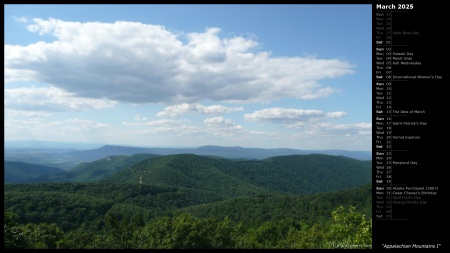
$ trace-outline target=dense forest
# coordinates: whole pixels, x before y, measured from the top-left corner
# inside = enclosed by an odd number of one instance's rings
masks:
[[[4,161],[4,183],[21,183],[45,176],[64,174],[64,170],[54,167],[39,165],[25,163],[21,162],[11,161]]]
[[[183,154],[162,156],[118,156],[79,165],[68,172],[74,175],[84,175],[86,183],[77,176],[77,181],[17,184],[4,184],[4,230],[5,248],[59,248],[63,249],[104,248],[130,249],[149,248],[365,248],[371,248],[372,227],[371,218],[372,194],[370,161],[360,161],[349,158],[324,155],[298,155],[275,157],[259,160],[236,160]],[[89,174],[96,179],[90,182]]]

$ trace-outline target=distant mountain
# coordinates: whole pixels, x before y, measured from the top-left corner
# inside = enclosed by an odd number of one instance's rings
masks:
[[[369,151],[356,151],[334,150],[303,150],[284,148],[271,149],[253,148],[243,148],[238,146],[232,147],[228,147],[214,146],[210,145],[208,146],[204,146],[194,149],[192,153],[199,155],[214,155],[221,156],[227,158],[234,158],[257,159],[263,159],[276,156],[297,155],[317,154],[321,154],[341,156],[345,156],[356,159],[361,160],[372,160],[372,153]]]
[[[9,161],[4,161],[4,183],[18,183],[30,180],[46,175],[58,175],[64,173],[65,171],[61,169],[54,167],[45,166],[25,163],[21,162]]]
[[[30,182],[92,182],[96,181],[120,171],[125,169],[133,165],[138,162],[156,157],[159,155],[145,154],[137,154],[132,156],[109,156],[105,158],[91,162],[82,163],[78,165],[66,172],[61,174],[51,175],[46,175],[26,181],[29,183]]]
[[[109,145],[106,145],[99,148],[90,150],[76,151],[71,152],[67,153],[74,157],[88,161],[92,161],[104,158],[109,156],[126,155],[126,156],[138,154],[142,154],[147,153],[145,154],[153,153],[148,148],[132,147],[113,146]]]
[[[259,160],[276,156],[295,155],[318,154],[324,154],[338,156],[344,156],[355,159],[368,161],[372,159],[372,151],[321,150],[302,150],[285,148],[273,149],[230,147],[212,146],[212,145],[195,148],[151,148],[122,146],[106,145],[93,149],[84,150],[49,148],[24,148],[16,149],[6,148],[5,144],[4,160],[22,162],[33,164],[51,166],[66,170],[70,170],[78,164],[85,162],[90,162],[112,156],[124,155],[127,156],[138,154],[170,155],[175,154],[191,154],[214,157],[219,157],[236,160],[240,160],[255,159]]]
[[[68,152],[67,155],[91,161],[114,155],[131,155],[141,153],[147,153],[160,155],[183,154],[191,154],[207,156],[217,156],[232,159],[264,159],[269,157],[299,154],[301,155],[312,154],[323,154],[339,156],[344,156],[360,160],[372,160],[372,152],[368,151],[356,151],[334,150],[303,150],[283,148],[279,149],[244,148],[240,147],[228,147],[214,146],[210,145],[197,148],[146,148],[138,147],[116,146],[106,145],[97,149],[89,150]]]
[[[232,197],[272,193],[309,194],[347,189],[370,183],[372,174],[371,163],[341,156],[319,155],[295,155],[274,157],[263,160],[232,160],[187,154],[169,155],[146,160],[137,163],[129,169],[123,170],[105,179],[104,182],[115,183],[133,183],[154,185],[164,187],[184,187],[213,192],[226,197]]]

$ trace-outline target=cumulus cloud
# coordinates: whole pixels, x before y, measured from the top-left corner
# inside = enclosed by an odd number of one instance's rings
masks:
[[[213,118],[208,118],[203,121],[206,125],[209,133],[215,136],[230,137],[244,133],[242,132],[246,132],[248,131],[244,131],[242,126],[234,123],[229,119],[225,119],[222,117],[211,117]]]
[[[4,89],[4,105],[9,109],[36,111],[65,111],[93,109],[100,109],[113,106],[115,102],[103,99],[82,98],[76,97],[72,94],[59,88],[51,87],[30,87],[32,88],[22,87],[24,88]]]
[[[208,28],[203,32],[187,32],[185,44],[178,36],[162,26],[132,22],[119,21],[112,23],[88,22],[71,22],[50,18],[46,20],[37,18],[28,27],[29,31],[43,35],[50,34],[56,39],[52,42],[39,42],[25,46],[17,45],[5,45],[5,83],[17,80],[32,80],[52,85],[78,97],[91,98],[103,98],[115,101],[138,103],[155,103],[160,102],[169,104],[194,103],[204,100],[234,102],[267,102],[286,97],[301,99],[311,99],[328,96],[336,91],[333,87],[321,86],[320,81],[327,78],[333,78],[352,73],[352,65],[345,61],[334,59],[319,59],[315,57],[273,57],[266,51],[257,51],[258,43],[253,39],[241,37],[223,38],[219,37],[220,29],[215,27]]]
[[[234,124],[231,120],[227,119],[225,119],[222,117],[215,117],[211,118],[208,118],[204,120],[204,123],[207,124],[208,127],[218,127],[230,129],[242,129],[242,127],[243,126]]]
[[[236,111],[242,111],[245,109],[242,107],[234,107],[232,108],[219,105],[205,106],[196,103],[192,104],[185,103],[176,105],[166,107],[162,112],[157,113],[157,117],[176,117],[187,113],[206,114],[221,114]]]
[[[340,111],[336,111],[338,112],[330,112],[326,113],[326,117],[329,118],[339,118],[343,117],[347,115],[347,113]]]
[[[344,112],[339,111],[337,112],[330,112],[326,113],[320,110],[305,110],[299,109],[283,108],[275,107],[273,108],[269,108],[254,112],[245,114],[244,117],[246,120],[255,121],[263,121],[277,123],[298,123],[297,126],[303,125],[303,122],[314,121],[320,120],[328,118],[339,118],[348,115]],[[290,127],[295,126],[291,124]]]

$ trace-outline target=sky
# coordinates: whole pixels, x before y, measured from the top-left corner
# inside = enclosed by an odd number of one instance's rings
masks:
[[[333,149],[370,151],[372,147],[372,107],[371,5],[365,4],[315,4],[219,5],[184,4],[58,5],[5,4],[4,9],[4,141],[29,140],[101,143],[105,144],[150,147],[196,147],[205,145],[236,146],[258,148],[289,148],[313,150],[326,150]]]

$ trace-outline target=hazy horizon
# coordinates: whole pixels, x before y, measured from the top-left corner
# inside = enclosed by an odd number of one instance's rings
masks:
[[[53,146],[51,147],[63,146],[67,147],[74,146],[72,147],[79,146],[79,147],[86,146],[95,146],[95,148],[99,148],[105,146],[118,146],[125,147],[148,148],[177,148],[194,149],[202,147],[212,146],[228,148],[232,148],[236,147],[248,149],[295,149],[293,148],[280,147],[264,148],[252,146],[240,146],[236,145],[232,146],[212,145],[207,145],[209,144],[198,146],[172,146],[150,145],[144,145],[122,144],[104,143],[82,142],[63,142],[53,141],[31,140],[10,140],[4,142],[5,147],[8,146],[18,146],[25,149],[27,144],[18,144],[21,143],[26,143],[37,142],[32,145],[40,146],[38,145],[45,146]],[[372,152],[372,150],[354,150],[332,149],[321,149],[316,151],[331,150],[335,150],[357,152]],[[313,151],[315,149],[297,149],[300,150],[309,150]]]

